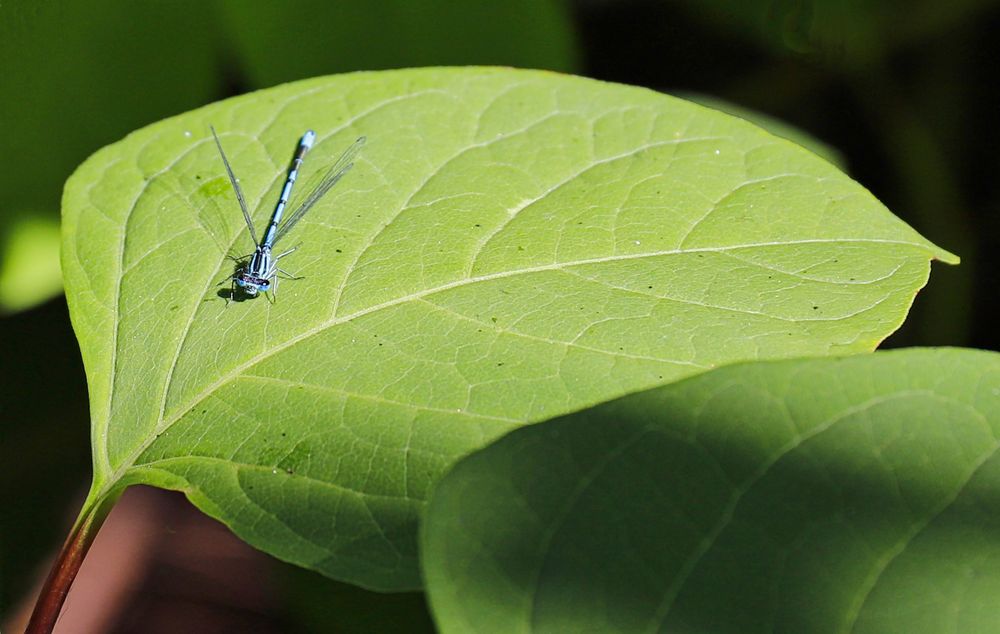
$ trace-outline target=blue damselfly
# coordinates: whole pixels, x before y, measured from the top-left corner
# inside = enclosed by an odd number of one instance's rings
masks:
[[[279,273],[293,277],[278,266],[278,261],[296,250],[297,246],[277,254],[272,253],[273,248],[332,187],[353,167],[353,161],[365,142],[365,137],[358,138],[326,171],[314,187],[288,217],[282,222],[283,215],[306,154],[314,145],[317,135],[311,130],[306,131],[297,144],[283,187],[267,228],[262,239],[258,240],[246,201],[238,181],[224,152],[218,136],[213,126],[211,130],[243,215],[250,236],[255,246],[253,253],[238,259],[241,263],[232,277],[230,299],[235,298],[237,286],[250,298],[269,290],[276,295]]]

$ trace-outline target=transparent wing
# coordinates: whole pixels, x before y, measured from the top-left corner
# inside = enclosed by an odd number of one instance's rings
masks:
[[[274,243],[280,241],[285,234],[292,229],[300,219],[353,167],[353,161],[365,143],[367,138],[362,136],[355,141],[332,166],[327,169],[322,178],[316,186],[307,196],[305,200],[290,214],[277,230],[275,234]]]
[[[237,180],[224,152],[219,138],[213,126],[210,127],[212,133],[234,190],[245,220],[250,235],[255,245],[259,243],[254,229],[244,196]]]

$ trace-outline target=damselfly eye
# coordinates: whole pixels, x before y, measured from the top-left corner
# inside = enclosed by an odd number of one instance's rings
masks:
[[[239,278],[236,279],[236,284],[241,287],[245,287],[246,285],[245,281],[243,279]]]

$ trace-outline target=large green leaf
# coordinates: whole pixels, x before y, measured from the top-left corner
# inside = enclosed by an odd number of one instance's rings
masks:
[[[384,590],[418,587],[415,526],[430,486],[453,460],[523,423],[542,420],[735,360],[870,350],[901,322],[934,257],[951,258],[886,211],[867,191],[815,156],[738,119],[649,91],[553,74],[502,69],[430,69],[346,75],[300,82],[223,102],[150,126],[93,155],[68,182],[64,203],[63,264],[72,316],[84,357],[91,393],[95,479],[89,504],[97,504],[131,482],[181,489],[198,505],[256,547],[331,576]],[[207,127],[217,127],[260,226],[269,214],[296,139],[308,125],[321,137],[304,167],[304,183],[362,133],[370,139],[356,167],[288,238],[304,245],[283,263],[305,279],[283,282],[277,301],[224,302],[232,266],[225,253],[245,254],[252,248]]]
[[[926,348],[838,359],[798,360],[736,365],[515,432],[462,461],[443,479],[428,504],[422,557],[433,611],[443,632],[788,632],[795,633],[1000,632],[1000,466],[1000,354],[967,350]]]

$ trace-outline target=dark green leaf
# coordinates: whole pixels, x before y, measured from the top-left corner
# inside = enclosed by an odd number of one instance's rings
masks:
[[[1000,461],[996,458],[1000,428],[1000,355],[972,350],[926,349],[822,360],[798,360],[736,365],[518,431],[461,461],[439,484],[429,505],[423,541],[423,562],[434,615],[443,632],[784,632],[795,633],[1000,632]]]

